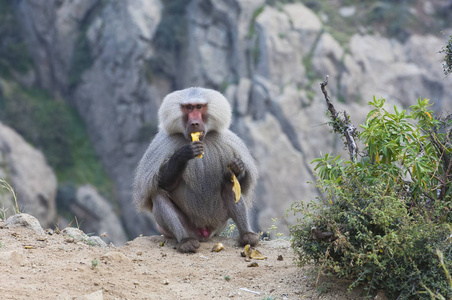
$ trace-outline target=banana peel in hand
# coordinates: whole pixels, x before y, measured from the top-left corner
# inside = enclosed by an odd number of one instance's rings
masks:
[[[199,141],[200,139],[201,134],[202,136],[202,132],[193,132],[195,133],[191,133],[192,141]],[[203,154],[201,154],[196,157],[201,158],[202,158]]]
[[[231,180],[233,184],[232,189],[233,192],[235,197],[235,203],[236,203],[240,200],[241,196],[241,187],[239,182],[237,178],[234,173],[232,173]],[[192,141],[199,141],[202,134],[202,132],[193,132],[195,133],[191,133]],[[201,158],[202,158],[203,155],[201,154],[196,157]]]
[[[235,203],[236,203],[240,200],[241,196],[241,187],[239,182],[235,174],[232,174],[231,178],[232,184],[233,182],[232,190],[234,194],[235,198]]]

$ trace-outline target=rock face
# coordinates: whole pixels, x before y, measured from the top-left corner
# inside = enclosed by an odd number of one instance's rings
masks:
[[[41,152],[35,149],[26,142],[12,129],[0,123],[0,178],[4,178],[12,187],[17,195],[18,206],[21,212],[28,212],[38,219],[41,224],[46,228],[52,226],[56,216],[56,210],[55,199],[57,184],[56,178]],[[13,214],[15,205],[14,200],[11,194],[3,189],[0,189],[0,202],[3,207],[8,209],[7,214]]]
[[[75,225],[88,234],[101,235],[104,241],[108,243],[111,242],[117,245],[123,245],[128,239],[121,220],[115,212],[111,203],[102,197],[92,185],[84,185],[77,187],[72,184],[65,184],[59,187],[57,195],[57,206],[60,213],[65,216],[71,216],[69,220],[59,216],[58,220],[60,221],[59,227],[62,228],[70,225],[75,226]]]
[[[452,109],[452,105],[449,96],[452,91],[452,86],[449,79],[444,77],[441,66],[441,56],[438,52],[444,44],[443,39],[432,36],[425,36],[413,35],[403,44],[395,40],[390,40],[377,36],[356,36],[352,38],[350,45],[351,57],[347,59],[345,76],[341,82],[345,99],[356,99],[360,97],[364,99],[372,99],[373,95],[384,97],[391,101],[396,101],[407,107],[412,104],[419,98],[429,98],[435,103],[434,107],[436,111]]]
[[[109,242],[113,242],[120,245],[125,243],[128,239],[122,225],[121,221],[114,212],[110,204],[102,197],[98,193],[95,188],[89,185],[85,185],[77,188],[76,197],[69,204],[70,211],[80,219],[84,221],[80,226],[83,231],[89,233],[93,233],[96,235],[106,234],[105,240]]]
[[[336,107],[347,110],[357,125],[367,113],[364,105],[375,95],[387,97],[389,103],[409,105],[419,97],[429,97],[434,101],[436,110],[452,110],[450,78],[443,79],[440,51],[444,39],[432,36],[412,36],[404,43],[378,36],[353,36],[347,51],[324,29],[321,20],[301,3],[275,6],[265,5],[265,0],[193,0],[178,9],[182,12],[181,24],[175,32],[182,33],[180,40],[171,30],[166,2],[157,0],[91,1],[21,0],[16,9],[33,55],[40,85],[75,105],[85,121],[93,143],[106,169],[116,185],[122,220],[131,236],[154,232],[147,216],[137,214],[131,203],[131,183],[134,169],[157,127],[157,110],[160,102],[170,90],[194,86],[202,86],[217,89],[226,94],[236,112],[232,127],[249,145],[258,162],[262,176],[257,191],[255,226],[265,231],[271,224],[270,217],[283,219],[292,201],[312,200],[317,194],[316,187],[305,182],[315,180],[309,162],[323,152],[331,152],[343,148],[322,124],[327,121],[323,96],[318,85],[326,74],[330,75],[330,96],[345,100]],[[176,46],[165,49],[157,46],[157,40]],[[280,222],[278,228],[285,232],[285,222]]]

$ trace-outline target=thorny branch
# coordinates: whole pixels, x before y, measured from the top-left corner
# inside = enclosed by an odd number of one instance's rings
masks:
[[[429,132],[430,141],[436,150],[439,156],[443,163],[443,167],[444,173],[442,176],[438,176],[437,179],[440,183],[438,194],[438,199],[441,200],[445,199],[446,194],[450,187],[450,183],[452,176],[452,159],[450,154],[451,136],[452,128],[449,124],[452,114],[444,118],[439,118],[441,123],[442,131],[444,131],[443,140],[438,139],[439,136],[438,129],[434,128],[431,130]]]
[[[321,84],[321,89],[324,95],[333,123],[334,132],[335,131],[345,136],[346,142],[348,149],[351,161],[355,161],[357,155],[358,149],[354,137],[356,133],[356,127],[350,122],[349,117],[345,111],[343,112],[344,118],[342,119],[338,117],[339,115],[333,105],[331,101],[325,88],[327,85],[329,76],[327,75],[325,79]]]

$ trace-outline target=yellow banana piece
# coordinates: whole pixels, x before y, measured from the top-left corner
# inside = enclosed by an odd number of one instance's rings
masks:
[[[195,133],[191,133],[192,141],[199,141],[199,139],[202,134],[202,132],[193,132]],[[201,158],[202,158],[203,154],[201,154],[196,157]]]
[[[240,200],[241,196],[241,188],[240,184],[235,175],[236,174],[232,174],[231,179],[231,180],[233,183],[232,191],[234,192],[235,198],[235,203],[236,203]]]

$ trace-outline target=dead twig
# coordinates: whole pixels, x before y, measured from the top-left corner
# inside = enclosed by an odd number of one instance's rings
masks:
[[[354,139],[356,132],[356,128],[350,121],[350,119],[345,110],[343,113],[344,117],[343,119],[339,117],[339,113],[336,110],[329,97],[328,93],[325,88],[327,85],[329,76],[327,75],[324,81],[320,85],[326,101],[327,103],[328,110],[333,123],[333,129],[345,137],[347,146],[351,161],[355,161],[358,152],[358,148]]]

